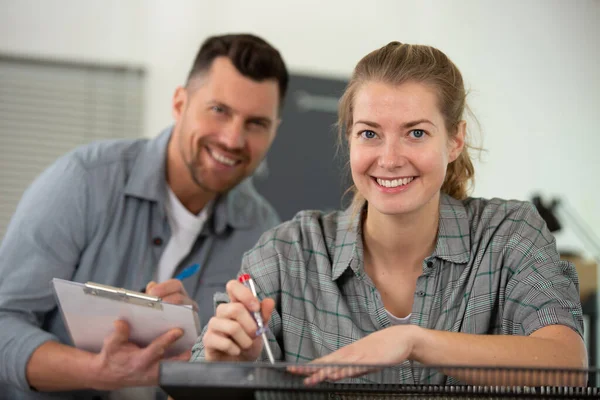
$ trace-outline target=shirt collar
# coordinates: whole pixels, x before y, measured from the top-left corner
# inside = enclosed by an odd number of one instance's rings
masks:
[[[470,226],[467,211],[462,201],[442,193],[440,197],[440,211],[438,231],[435,248],[432,257],[437,257],[456,264],[467,264],[470,259]],[[357,214],[350,207],[338,214],[336,238],[334,250],[334,260],[332,270],[332,280],[336,280],[350,267],[356,275],[360,275],[363,270],[362,266],[363,258],[362,226],[361,221],[362,210]]]
[[[135,158],[125,189],[125,194],[131,196],[162,203],[166,200],[167,193],[166,182],[166,156],[167,148],[171,134],[172,127],[168,127],[161,132],[157,137],[146,141],[142,149]],[[160,177],[163,179],[156,179]]]
[[[166,167],[167,148],[173,127],[171,126],[162,131],[156,138],[147,141],[143,148],[134,160],[130,175],[124,191],[125,195],[136,197],[158,203],[163,207],[167,198]],[[259,213],[257,209],[258,201],[256,192],[252,184],[252,177],[249,177],[225,194],[219,196],[213,203],[212,216],[210,225],[215,234],[222,234],[228,225],[237,229],[246,229],[253,226]]]
[[[471,245],[470,228],[469,217],[464,204],[462,200],[456,199],[446,194],[442,193],[440,199],[440,211],[437,241],[433,256],[458,264],[465,264],[469,262]]]
[[[360,223],[363,209],[358,213],[351,206],[345,210],[340,212],[337,217],[337,225],[336,238],[334,246],[334,260],[332,268],[332,280],[337,280],[349,267],[358,275],[362,272],[361,266],[363,258],[362,227]]]

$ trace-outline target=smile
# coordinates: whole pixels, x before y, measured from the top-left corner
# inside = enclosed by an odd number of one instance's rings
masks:
[[[217,150],[206,147],[208,153],[212,158],[218,162],[227,166],[235,166],[235,165],[240,163],[241,161],[230,158],[219,152]]]
[[[405,177],[407,178],[402,178],[390,180],[387,179],[375,178],[376,181],[380,186],[388,188],[394,188],[407,185],[415,179],[417,177]]]

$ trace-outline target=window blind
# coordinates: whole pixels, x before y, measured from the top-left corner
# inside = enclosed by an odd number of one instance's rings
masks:
[[[59,157],[80,145],[103,139],[130,138],[141,137],[143,132],[144,71],[140,68],[75,63],[0,55],[0,241],[3,238],[10,219],[24,191],[43,170]]]

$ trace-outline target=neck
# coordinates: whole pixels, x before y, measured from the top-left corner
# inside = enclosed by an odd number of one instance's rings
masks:
[[[439,194],[419,210],[413,213],[395,216],[381,214],[370,205],[368,205],[366,220],[363,225],[363,236],[365,251],[365,259],[370,261],[373,265],[384,266],[394,266],[396,270],[400,265],[409,268],[416,268],[420,270],[421,262],[433,252],[436,243],[439,220]]]
[[[167,150],[167,160],[166,177],[168,185],[184,207],[193,214],[197,214],[212,200],[216,197],[215,193],[205,191],[196,184],[191,177],[187,167],[183,161],[176,144],[177,136],[174,128]]]

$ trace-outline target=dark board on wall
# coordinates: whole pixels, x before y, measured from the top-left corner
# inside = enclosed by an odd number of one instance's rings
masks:
[[[282,220],[289,220],[300,210],[309,209],[328,210],[339,209],[347,204],[349,196],[341,197],[349,186],[345,165],[347,158],[343,151],[336,155],[337,143],[337,134],[335,124],[337,120],[337,103],[346,86],[346,81],[296,74],[292,74],[285,105],[282,114],[282,124],[266,159],[254,179],[256,189],[272,203]]]

